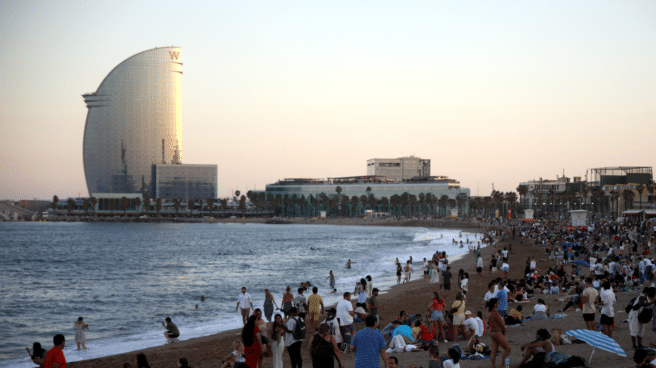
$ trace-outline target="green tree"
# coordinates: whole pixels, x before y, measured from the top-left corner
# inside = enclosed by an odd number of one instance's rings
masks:
[[[95,216],[96,214],[96,212],[98,200],[96,197],[92,196],[90,199],[91,205],[92,203],[92,209]]]
[[[639,184],[636,188],[637,193],[638,191],[639,197],[639,204],[640,202],[639,208],[642,208],[642,195],[645,190],[645,185],[641,184]]]
[[[143,205],[143,211],[147,214],[150,212],[151,208],[151,200],[149,196],[150,195],[144,194]]]
[[[124,197],[121,198],[121,203],[124,213],[125,218],[127,215],[127,211],[130,203],[129,199],[124,196]]]
[[[75,208],[75,201],[74,199],[69,197],[67,200],[67,209],[68,213],[71,213]]]
[[[529,207],[530,205],[530,201],[527,200],[526,196],[528,193],[528,187],[525,185],[519,185],[516,189],[517,193],[519,193],[519,197],[520,205],[523,203],[529,202]]]
[[[653,208],[654,200],[654,193],[656,188],[656,184],[652,179],[649,184],[646,187],[646,189],[650,195],[651,199],[652,206]]]
[[[439,198],[438,203],[438,204],[441,209],[441,211],[442,215],[446,216],[446,207],[448,206],[449,202],[449,198],[447,195],[443,195]]]
[[[57,195],[54,195],[53,198],[51,205],[51,207],[53,210],[53,212],[56,212],[59,199]]]
[[[213,207],[216,201],[214,198],[211,197],[206,200],[206,201],[208,208],[210,216],[212,216]]]
[[[625,211],[627,210],[629,205],[632,207],[632,203],[635,197],[635,195],[632,190],[627,188],[622,191],[621,195],[625,205]]]
[[[158,217],[160,216],[160,212],[162,208],[162,200],[161,198],[157,198],[155,204],[155,209]]]
[[[188,205],[189,209],[190,217],[193,217],[193,210],[195,205],[195,201],[192,199],[188,199]]]
[[[176,212],[176,216],[180,215],[179,214],[179,211],[181,207],[181,201],[178,199],[174,199],[173,204],[173,206]]]
[[[83,201],[83,210],[85,215],[88,215],[88,211],[90,206],[90,202],[88,198],[85,198]]]

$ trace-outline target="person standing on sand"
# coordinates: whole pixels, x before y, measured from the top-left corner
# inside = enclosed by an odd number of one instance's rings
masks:
[[[307,298],[308,308],[309,317],[311,325],[311,331],[314,333],[316,330],[316,326],[318,322],[320,317],[324,312],[324,307],[323,300],[321,296],[317,294],[319,289],[316,286],[312,288],[312,294]]]
[[[241,312],[243,324],[245,326],[249,317],[252,306],[252,299],[250,295],[246,291],[246,287],[241,287],[241,293],[238,297],[238,302],[235,311],[237,311],[241,306]]]
[[[353,321],[354,312],[352,304],[350,300],[352,295],[348,292],[343,293],[343,299],[338,302],[336,309],[336,317],[339,321],[340,326],[340,330],[345,348],[350,344],[351,339],[355,332]]]
[[[47,352],[44,361],[44,368],[66,368],[66,360],[64,355],[63,350],[65,346],[65,338],[62,334],[58,334],[53,337],[53,341],[54,347]]]
[[[492,352],[490,356],[492,368],[496,368],[495,364],[497,355],[500,347],[504,350],[501,361],[504,362],[506,358],[510,353],[511,349],[505,337],[506,333],[506,329],[504,321],[500,314],[497,311],[499,304],[497,298],[493,298],[487,303],[488,313],[488,321],[490,328],[490,336],[492,339]]]
[[[262,342],[260,330],[256,324],[257,316],[255,315],[251,315],[242,330],[241,339],[244,346],[245,361],[249,368],[257,368],[262,351]]]
[[[303,294],[304,290],[304,288],[298,288],[297,290],[298,294],[297,295],[294,299],[294,306],[298,309],[300,318],[305,319],[306,315],[307,306],[307,302],[306,298]]]
[[[353,339],[350,349],[355,352],[355,362],[354,366],[357,368],[380,368],[380,362],[379,354],[384,362],[385,368],[390,368],[386,351],[385,340],[382,333],[377,330],[377,320],[375,316],[368,315],[365,320],[365,328],[356,333]]]
[[[482,277],[483,261],[480,253],[479,255],[478,253],[476,262],[477,270],[476,268],[478,275],[479,273],[479,279],[482,279]]]
[[[592,287],[592,278],[588,277],[585,281],[586,287],[581,296],[581,302],[583,306],[582,311],[584,321],[586,325],[589,330],[596,330],[594,320],[595,322],[595,304],[598,298],[598,294],[597,290]]]
[[[378,325],[380,325],[379,321],[378,310],[380,306],[380,304],[377,299],[378,293],[379,293],[379,289],[375,288],[372,291],[372,296],[367,299],[367,308],[369,312],[369,315],[377,316],[376,317]]]
[[[445,292],[445,298],[448,298],[449,291],[451,287],[451,279],[452,275],[450,271],[451,267],[447,266],[445,271],[442,273],[443,279],[443,285]]]
[[[402,271],[403,271],[401,266],[400,263],[397,263],[396,266],[397,284],[397,285],[401,284],[401,279]]]
[[[612,289],[610,282],[605,281],[602,286],[602,290],[600,294],[600,300],[602,304],[601,313],[601,322],[603,329],[603,333],[612,338],[613,331],[614,317],[614,309],[615,295]]]
[[[265,289],[265,300],[263,305],[264,313],[268,322],[271,322],[271,320],[274,310],[274,304],[276,308],[276,310],[280,310],[280,309],[277,304],[269,289]]]
[[[80,344],[86,351],[87,347],[85,345],[85,340],[86,342],[84,330],[89,328],[88,324],[83,323],[83,317],[79,317],[77,321],[74,323],[75,335],[75,340],[77,344],[77,350],[80,350]]]

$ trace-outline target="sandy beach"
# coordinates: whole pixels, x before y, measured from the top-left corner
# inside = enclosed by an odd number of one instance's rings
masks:
[[[231,351],[231,341],[240,338],[238,329],[199,338],[167,344],[147,349],[85,361],[69,363],[68,367],[121,367],[125,361],[135,365],[135,356],[139,353],[145,353],[152,367],[177,367],[177,358],[186,357],[193,368],[220,367],[222,357]],[[414,272],[415,280],[409,283],[395,286],[379,296],[381,306],[379,313],[384,325],[396,318],[401,309],[413,314],[420,313],[424,315],[436,286],[421,278],[421,272]],[[511,366],[517,365],[521,360],[520,344],[534,340],[536,330],[540,328],[569,330],[585,328],[581,312],[565,312],[567,318],[544,321],[528,321],[525,326],[509,326],[506,338],[512,348],[510,359]],[[626,367],[632,364],[632,353],[627,323],[621,323],[628,317],[622,308],[638,292],[617,293],[614,339],[627,351],[627,358],[598,349],[594,354],[590,367]],[[476,274],[474,256],[469,254],[450,264],[454,275],[461,268],[470,274],[469,290],[466,305],[466,310],[483,312],[484,319],[488,319],[483,299],[488,283],[493,277],[500,277],[501,273],[491,275],[487,267],[490,256],[494,251],[494,246],[481,249],[485,265],[482,279]],[[542,272],[554,265],[557,261],[547,261],[542,248],[534,246],[531,240],[525,240],[523,245],[518,238],[514,240],[502,239],[500,249],[512,242],[514,253],[510,255],[510,278],[522,278],[526,257],[536,257],[538,270]],[[484,230],[485,225],[472,222],[453,222],[439,226],[433,221],[397,221],[377,221],[367,224],[365,219],[360,225],[446,227],[451,228],[457,224],[468,231]],[[405,352],[390,354],[397,357],[401,366],[406,367],[412,363],[426,367],[429,361],[428,352]],[[587,343],[556,346],[559,351],[589,359],[592,348]],[[553,314],[566,304],[554,300],[560,295],[542,295]],[[462,367],[491,367],[490,359],[477,361],[465,360],[460,363]],[[310,366],[312,362],[306,350],[310,334],[309,331],[302,348],[304,366]],[[343,355],[344,367],[354,367],[354,353],[347,353]],[[529,315],[538,297],[523,305],[525,317]],[[454,342],[440,344],[440,352],[443,357]],[[456,288],[452,287],[449,297],[444,299],[448,306],[454,301]],[[261,368],[273,367],[271,358],[265,358]],[[651,331],[645,331],[645,343],[655,339]],[[481,341],[491,347],[490,336],[484,336]],[[290,366],[286,351],[283,355],[284,366]],[[346,221],[350,225],[357,225],[356,221]],[[365,324],[359,323],[357,329],[363,329]],[[497,366],[503,365],[498,357]],[[459,345],[463,346],[467,343],[461,340]],[[443,297],[443,290],[437,290]],[[515,304],[510,303],[509,310]]]

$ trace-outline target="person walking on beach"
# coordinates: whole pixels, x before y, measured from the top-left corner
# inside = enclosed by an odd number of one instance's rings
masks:
[[[75,340],[77,344],[77,350],[80,350],[80,344],[86,351],[87,347],[85,345],[85,340],[86,342],[84,330],[89,328],[88,324],[83,323],[83,317],[79,317],[77,321],[74,323],[75,335]]]
[[[307,307],[307,302],[306,298],[303,294],[304,290],[304,288],[298,288],[297,290],[298,294],[297,295],[294,299],[294,305],[297,309],[299,312],[299,316],[305,320]]]
[[[162,324],[166,329],[165,333],[164,331],[164,336],[166,337],[169,342],[176,338],[180,336],[179,330],[176,324],[173,323],[170,317],[165,318],[166,323],[165,325],[163,321]]]
[[[301,346],[303,341],[302,339],[298,339],[294,336],[294,332],[298,323],[305,323],[298,317],[299,313],[297,307],[292,307],[290,310],[290,314],[291,316],[288,320],[286,325],[285,344],[287,348],[291,363],[292,368],[302,368]]]
[[[293,306],[294,295],[291,292],[291,287],[288,285],[286,288],[286,292],[283,294],[282,299],[282,310],[286,319],[290,316],[290,311]]]
[[[453,302],[451,307],[453,311],[453,329],[454,341],[457,342],[458,338],[459,332],[462,332],[463,336],[467,339],[467,334],[464,323],[465,319],[465,303],[463,295],[460,291],[456,295],[456,300]]]
[[[355,352],[355,362],[354,366],[357,368],[380,368],[379,355],[383,359],[385,368],[390,368],[386,351],[385,340],[382,333],[377,330],[377,320],[375,316],[368,315],[365,320],[365,328],[357,332],[353,338],[350,349]]]
[[[47,352],[44,361],[44,368],[66,368],[66,360],[64,355],[63,350],[65,346],[65,338],[62,334],[58,334],[53,337],[53,341],[54,347]]]
[[[403,269],[402,268],[400,264],[401,263],[396,263],[396,269],[397,281],[397,285],[401,284],[401,277]]]
[[[265,289],[265,300],[263,306],[265,316],[268,322],[271,322],[271,320],[274,310],[274,304],[276,308],[276,310],[280,310],[272,294],[271,294],[269,289]]]
[[[262,353],[262,343],[261,334],[259,328],[256,324],[257,316],[252,314],[248,319],[242,330],[241,339],[244,346],[245,361],[249,368],[257,368],[261,353]]]
[[[340,333],[341,333],[345,349],[349,346],[352,336],[354,335],[355,329],[353,325],[353,320],[354,312],[352,304],[350,300],[351,298],[351,293],[345,292],[343,295],[343,299],[338,302],[336,309],[336,316],[339,321],[340,327]]]
[[[497,298],[493,298],[487,303],[488,313],[488,321],[490,328],[490,336],[492,339],[492,352],[490,357],[492,368],[496,368],[495,364],[496,362],[496,357],[500,347],[504,350],[501,361],[504,362],[506,358],[510,353],[511,349],[505,337],[506,333],[506,328],[505,323],[501,315],[497,311],[499,306]]]
[[[380,306],[380,303],[379,303],[377,298],[379,293],[379,289],[375,287],[372,291],[372,296],[367,299],[367,308],[369,312],[369,316],[370,315],[376,316],[378,324],[380,325],[379,321],[378,310]]]
[[[477,255],[477,261],[476,259],[477,265],[476,263],[477,268],[476,270],[479,275],[479,279],[482,279],[482,277],[483,261],[480,254]]]
[[[313,368],[334,368],[334,360],[336,357],[340,368],[342,367],[342,357],[334,337],[330,335],[331,328],[326,324],[322,324],[319,329],[317,334],[312,336],[308,345],[309,354],[312,360]]]
[[[308,308],[308,312],[310,320],[311,326],[311,330],[312,332],[316,331],[316,325],[317,325],[321,315],[324,313],[324,306],[322,297],[318,293],[318,287],[312,287],[312,294],[307,298]]]
[[[235,311],[237,311],[241,306],[241,312],[243,325],[245,326],[247,322],[248,317],[249,317],[252,306],[252,299],[250,295],[246,291],[246,287],[241,287],[241,293],[238,297],[237,305]]]
[[[286,327],[283,321],[281,314],[277,313],[274,318],[274,321],[269,323],[268,330],[269,335],[272,342],[272,352],[273,368],[283,368],[282,359],[282,354],[284,350],[285,346],[285,341],[284,334],[286,331]]]

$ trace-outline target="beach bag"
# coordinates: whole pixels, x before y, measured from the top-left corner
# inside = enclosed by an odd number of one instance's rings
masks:
[[[305,338],[306,334],[306,328],[305,323],[302,319],[298,318],[294,318],[295,322],[296,321],[294,329],[292,333],[294,340],[302,340]]]
[[[638,321],[641,323],[649,323],[652,319],[653,314],[652,309],[651,307],[645,307],[638,315]]]

